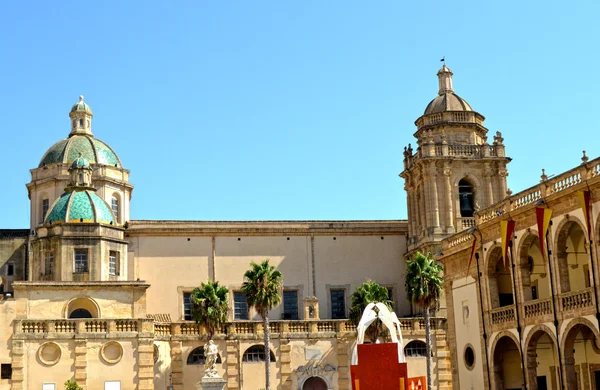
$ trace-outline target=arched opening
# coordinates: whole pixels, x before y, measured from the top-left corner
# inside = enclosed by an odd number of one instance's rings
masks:
[[[247,349],[244,353],[242,358],[242,362],[248,362],[252,363],[257,362],[265,362],[266,358],[265,349],[264,345],[253,345]],[[270,352],[270,362],[273,363],[276,361],[275,356],[271,350]]]
[[[326,382],[322,379],[318,377],[310,377],[305,381],[303,386],[302,389],[305,390],[327,390],[327,386]]]
[[[410,342],[405,346],[404,351],[405,357],[409,358],[418,357],[426,357],[427,355],[426,350],[426,346],[425,342],[419,340],[415,340]]]
[[[560,289],[561,293],[565,293],[590,288],[591,284],[591,279],[589,265],[589,254],[587,254],[585,233],[580,224],[574,221],[568,221],[561,229],[558,234],[556,250],[557,256]]]
[[[88,310],[81,308],[73,310],[69,315],[69,319],[80,319],[93,318],[91,313]]]
[[[68,318],[99,318],[99,308],[95,301],[89,298],[76,298],[67,303],[65,316]]]
[[[579,323],[575,325],[566,333],[564,345],[564,353],[565,381],[567,385],[567,389],[572,390],[587,388],[598,388],[599,383],[596,378],[600,376],[600,353],[598,340],[589,325],[583,323]],[[589,384],[596,384],[592,387]]]
[[[189,355],[188,354],[187,363],[189,365],[204,365],[206,360],[204,352],[204,347],[200,346],[191,351]],[[218,364],[222,363],[220,354],[218,354],[216,362]]]
[[[510,266],[508,258],[505,265],[502,255],[501,247],[495,247],[489,255],[488,264],[488,272],[489,290],[491,305],[492,308],[514,305],[513,288],[512,277],[510,271]]]
[[[496,389],[519,389],[524,388],[524,383],[521,366],[521,358],[519,348],[513,339],[507,336],[503,336],[498,341],[493,352],[493,380],[496,384],[491,388]]]
[[[550,281],[548,271],[539,246],[539,237],[530,233],[524,240],[519,253],[519,261],[521,280],[521,285],[523,289],[523,296],[525,301],[551,298]]]
[[[534,390],[551,388],[552,383],[559,383],[559,363],[556,346],[554,340],[545,330],[539,329],[533,333],[528,343],[526,353],[527,374],[529,385],[529,389]]]
[[[467,217],[469,218],[473,216],[475,209],[475,199],[474,186],[467,180],[463,178],[459,181],[458,185],[459,199],[460,214],[463,218]]]

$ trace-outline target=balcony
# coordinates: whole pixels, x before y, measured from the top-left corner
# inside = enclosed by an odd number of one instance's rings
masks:
[[[541,299],[530,301],[525,302],[524,305],[525,321],[527,325],[529,325],[541,322],[551,321],[553,312],[552,309],[552,298],[547,298],[545,299]]]
[[[147,337],[165,340],[174,339],[196,339],[207,334],[204,328],[192,322],[181,322],[161,323],[146,319],[93,319],[17,320],[14,329],[14,339],[62,339],[87,337],[88,338],[105,338],[109,335],[114,338],[126,338]],[[335,337],[339,335],[353,335],[357,328],[346,319],[341,320],[313,320],[271,321],[269,327],[273,338],[304,338]],[[216,333],[215,338],[233,337],[240,339],[255,339],[262,338],[263,326],[262,321],[235,321],[229,323]],[[420,317],[400,318],[402,335],[425,335],[425,320]],[[446,329],[446,318],[432,317],[430,321],[432,331]]]
[[[515,305],[511,305],[494,309],[490,311],[492,327],[494,331],[504,329],[516,327]]]
[[[559,295],[559,305],[560,303],[559,312],[563,317],[572,316],[573,313],[568,312],[577,311],[577,315],[593,314],[594,312],[593,288],[592,287],[581,290],[579,290],[566,293]]]

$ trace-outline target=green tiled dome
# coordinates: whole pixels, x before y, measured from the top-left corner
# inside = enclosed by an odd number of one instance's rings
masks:
[[[50,223],[54,224],[61,223],[99,223],[115,225],[114,217],[107,203],[92,191],[87,190],[68,192],[62,195],[52,206],[44,223]]]
[[[80,98],[79,102],[73,105],[70,112],[73,113],[73,112],[84,111],[89,113],[93,115],[92,111],[89,105],[83,102],[83,96],[80,96]]]
[[[88,161],[88,163],[121,167],[121,163],[115,152],[105,143],[91,136],[85,135],[73,135],[54,144],[45,154],[40,162],[39,167],[55,163],[72,164],[77,158],[81,157]]]

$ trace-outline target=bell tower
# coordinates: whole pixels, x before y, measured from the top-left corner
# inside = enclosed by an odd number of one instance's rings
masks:
[[[502,135],[498,131],[493,138],[493,144],[488,143],[488,129],[484,127],[484,116],[473,110],[471,106],[454,92],[452,80],[453,72],[444,64],[437,74],[439,83],[439,94],[427,106],[423,115],[414,122],[418,130],[414,133],[416,144],[415,150],[411,144],[404,148],[404,169],[400,175],[405,180],[408,208],[409,251],[420,250],[434,253],[439,250],[436,244],[444,238],[455,233],[475,226],[474,214],[479,208],[484,208],[504,199],[507,191],[506,179],[508,172],[506,167],[511,159],[506,157]]]

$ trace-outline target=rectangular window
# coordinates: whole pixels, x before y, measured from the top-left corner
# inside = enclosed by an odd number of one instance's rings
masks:
[[[117,221],[119,220],[119,199],[113,196],[111,200],[111,206],[114,216]]]
[[[393,289],[390,287],[387,288],[388,294],[388,300],[393,301]]]
[[[54,273],[54,252],[52,251],[46,251],[44,255],[44,275],[53,275]]]
[[[298,319],[298,291],[294,290],[283,291],[283,319],[296,320]]]
[[[332,319],[346,319],[345,306],[345,290],[341,289],[333,289],[330,291],[331,301],[331,305]]]
[[[234,291],[233,295],[234,301],[234,320],[248,320],[248,308],[246,300],[245,294],[239,291]]]
[[[86,249],[76,249],[75,251],[74,266],[74,273],[84,273],[88,272],[88,250]]]
[[[12,377],[12,365],[10,364],[1,364],[0,367],[0,379],[11,379]]]
[[[14,264],[10,263],[7,266],[7,276],[13,276],[14,274]]]
[[[120,263],[119,252],[115,251],[110,251],[109,254],[109,275],[119,275],[120,265]]]
[[[191,293],[183,293],[183,319],[188,321],[193,319],[192,316],[192,308]]]
[[[42,209],[41,222],[43,222],[49,209],[49,199],[43,199],[42,202]]]

